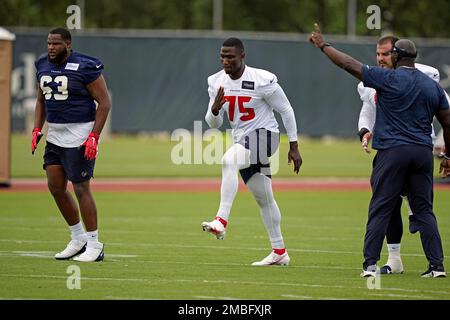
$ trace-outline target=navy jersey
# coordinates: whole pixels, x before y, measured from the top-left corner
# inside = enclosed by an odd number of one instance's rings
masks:
[[[413,68],[400,67],[396,69],[386,69],[378,67],[370,67],[366,65],[362,67],[362,78],[364,86],[373,88],[378,92],[376,118],[372,145],[374,149],[386,149],[398,146],[410,144],[426,145],[432,148],[433,144],[431,139],[433,117],[439,109],[448,109],[449,105],[442,88],[434,81],[417,69]]]
[[[95,120],[96,107],[94,100],[85,86],[97,79],[101,74],[103,67],[102,62],[98,59],[75,52],[72,52],[65,63],[59,65],[49,62],[46,54],[42,55],[35,63],[37,80],[45,98],[46,120],[50,123],[81,123],[90,122]]]

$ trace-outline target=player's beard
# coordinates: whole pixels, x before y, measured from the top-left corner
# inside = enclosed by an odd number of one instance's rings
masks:
[[[67,48],[64,48],[64,50],[58,54],[53,58],[50,58],[50,55],[48,55],[48,59],[51,63],[58,64],[62,63],[65,59],[67,56],[68,52]]]

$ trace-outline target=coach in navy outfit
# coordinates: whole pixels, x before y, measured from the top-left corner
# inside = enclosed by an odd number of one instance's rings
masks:
[[[379,150],[373,162],[373,169],[371,178],[372,194],[364,244],[364,255],[363,272],[360,276],[375,276],[376,264],[379,259],[388,224],[398,199],[403,189],[407,190],[413,215],[411,219],[411,232],[420,232],[423,249],[429,264],[428,269],[421,276],[426,277],[445,277],[442,244],[435,216],[432,210],[433,202],[433,165],[431,125],[435,115],[444,129],[444,137],[447,153],[441,164],[441,169],[446,177],[450,175],[450,108],[442,88],[437,83],[415,68],[414,64],[417,53],[414,42],[404,39],[398,40],[393,47],[392,58],[395,69],[391,70],[378,67],[370,67],[335,49],[324,41],[317,25],[315,31],[311,33],[310,40],[315,46],[321,49],[330,60],[362,81],[364,86],[376,89],[378,95],[376,119],[374,129],[373,148]]]

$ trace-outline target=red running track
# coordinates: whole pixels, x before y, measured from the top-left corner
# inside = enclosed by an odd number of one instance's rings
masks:
[[[191,179],[187,178],[179,179],[167,179],[163,178],[147,179],[137,179],[128,178],[124,179],[92,179],[92,191],[115,192],[216,192],[220,192],[220,179],[215,178],[199,179]],[[324,178],[318,179],[277,179],[276,176],[273,180],[273,187],[275,191],[366,191],[370,191],[369,179],[328,179]],[[9,188],[0,188],[0,192],[19,192],[42,191],[48,191],[47,184],[45,179],[13,179]],[[450,190],[450,180],[446,183],[434,184],[435,190]],[[242,191],[246,191],[247,189],[241,180],[239,188]],[[72,190],[71,183],[68,188]]]

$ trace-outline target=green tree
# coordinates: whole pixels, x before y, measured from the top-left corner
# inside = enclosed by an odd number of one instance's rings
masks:
[[[223,26],[225,30],[287,32],[309,33],[314,22],[319,22],[324,32],[328,34],[346,34],[347,0],[223,0]],[[84,28],[114,28],[171,29],[202,29],[207,30],[212,28],[213,0],[85,0]],[[405,0],[357,0],[357,35],[366,36],[378,36],[382,33],[388,31],[404,37],[450,37],[450,29],[447,25],[450,21],[450,0],[423,0],[414,2]],[[0,26],[52,27],[65,25],[68,15],[65,11],[69,5],[76,4],[77,0],[0,0]],[[381,30],[369,30],[365,24],[369,16],[366,12],[368,5],[378,5],[381,10]]]

